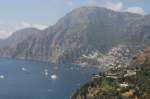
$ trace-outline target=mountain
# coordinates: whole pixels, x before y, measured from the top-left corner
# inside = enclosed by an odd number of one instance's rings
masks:
[[[149,21],[150,17],[149,15],[147,15],[143,17],[132,23],[128,29],[129,33],[128,36],[130,41],[133,45],[137,45],[150,46],[150,19]]]
[[[33,28],[24,28],[26,29],[22,29],[15,32],[11,35],[12,36],[3,40],[1,40],[1,47],[2,45],[5,46],[10,45],[12,43],[16,45],[20,43],[24,40],[30,37],[31,36],[36,35],[41,32],[40,30]]]
[[[9,57],[15,53],[18,52],[17,48],[19,47],[17,46],[25,40],[32,37],[33,39],[33,37],[37,38],[38,35],[41,35],[41,31],[37,29],[33,28],[27,28],[19,30],[12,34],[13,35],[8,38],[4,39],[2,39],[0,44],[1,50],[0,48],[1,54],[1,56],[5,57]]]
[[[120,43],[124,43],[125,41],[124,36],[128,35],[127,34],[127,29],[129,26],[130,22],[131,22],[136,19],[141,17],[140,15],[125,13],[115,12],[104,8],[94,7],[82,7],[77,9],[76,9],[69,13],[64,17],[56,24],[54,32],[57,34],[57,38],[54,39],[52,43],[52,49],[53,49],[52,53],[55,53],[51,56],[57,56],[55,60],[59,59],[61,55],[61,59],[67,60],[67,62],[69,58],[71,62],[72,61],[84,53],[88,53],[97,49],[103,51],[110,49],[112,46],[116,46]],[[53,47],[56,46],[58,47]]]
[[[60,62],[75,62],[78,58],[84,54],[90,53],[94,51],[98,50],[102,52],[105,52],[114,46],[117,46],[118,44],[133,45],[137,45],[134,43],[139,43],[140,46],[144,44],[144,46],[149,44],[150,39],[149,38],[150,34],[148,28],[150,26],[148,21],[145,20],[149,20],[149,16],[144,16],[136,14],[133,14],[125,12],[114,12],[114,11],[103,8],[97,7],[82,7],[73,10],[60,19],[57,23],[44,30],[40,31],[36,29],[34,34],[34,30],[30,32],[28,29],[23,30],[24,32],[23,34],[22,31],[18,31],[6,40],[7,41],[11,43],[5,45],[5,42],[4,44],[5,46],[0,48],[0,56],[3,57],[21,58],[26,59],[30,59],[46,61],[55,62],[53,63]],[[19,38],[21,37],[18,35],[20,35],[24,38]],[[142,21],[146,21],[146,23],[144,22]],[[140,34],[143,33],[144,35]],[[13,38],[13,40],[10,39]],[[138,25],[138,30],[137,28]]]

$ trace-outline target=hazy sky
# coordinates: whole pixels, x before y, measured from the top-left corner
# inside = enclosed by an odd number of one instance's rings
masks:
[[[0,0],[0,13],[1,11],[0,18],[0,38],[6,37],[18,29],[24,28],[27,27],[35,27],[41,29],[45,28],[48,26],[53,24],[57,22],[57,20],[63,16],[68,12],[75,8],[82,6],[95,6],[93,5],[104,7],[117,11],[128,11],[133,13],[146,14],[150,12],[150,0]]]

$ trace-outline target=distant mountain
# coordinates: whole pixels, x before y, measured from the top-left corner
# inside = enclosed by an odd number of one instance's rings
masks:
[[[40,36],[42,31],[39,30],[34,28],[25,28],[27,29],[22,29],[17,31],[10,36],[9,38],[3,39],[1,40],[0,45],[1,49],[0,47],[1,56],[4,57],[12,57],[13,55],[14,54],[18,52],[19,54],[17,47],[18,49],[19,44],[23,42],[24,42],[24,40],[31,38],[35,38],[33,37],[37,38],[39,34]]]
[[[33,29],[30,32],[30,29],[25,30],[18,31],[5,41],[11,43],[4,43],[5,46],[0,48],[0,53],[1,57],[8,57],[39,60],[54,62],[74,62],[79,57],[83,54],[93,52],[91,51],[99,50],[103,52],[104,52],[110,49],[111,47],[116,46],[119,44],[136,45],[135,43],[142,45],[142,46],[149,45],[150,38],[150,31],[148,30],[150,26],[149,22],[149,16],[145,16],[123,12],[115,12],[104,8],[96,7],[83,7],[75,9],[74,10],[67,14],[63,17],[54,25],[42,31],[37,30]]]
[[[1,46],[9,46],[11,44],[12,46],[12,44],[16,45],[20,43],[24,40],[30,37],[30,36],[34,36],[38,34],[39,33],[41,33],[41,31],[37,29],[33,28],[25,28],[27,29],[22,29],[15,32],[9,37],[5,39],[2,39],[0,43],[1,43]]]

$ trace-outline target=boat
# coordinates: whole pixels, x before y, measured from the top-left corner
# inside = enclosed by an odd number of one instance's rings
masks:
[[[51,78],[52,80],[56,80],[58,78],[57,75],[53,74],[52,73]]]

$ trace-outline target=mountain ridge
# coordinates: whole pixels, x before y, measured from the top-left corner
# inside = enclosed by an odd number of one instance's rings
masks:
[[[119,44],[125,44],[129,45],[133,42],[137,42],[136,39],[133,39],[136,34],[135,32],[139,33],[140,36],[141,32],[138,31],[144,31],[145,30],[141,30],[145,27],[145,23],[143,26],[140,20],[147,20],[149,19],[148,15],[146,16],[124,12],[115,12],[111,10],[105,9],[107,8],[93,7],[80,7],[82,8],[77,8],[68,13],[63,17],[55,24],[42,31],[37,30],[37,34],[39,35],[30,36],[26,38],[21,40],[19,43],[15,44],[15,47],[11,47],[11,44],[4,47],[0,47],[0,56],[5,57],[5,56],[15,58],[31,59],[38,60],[54,62],[54,63],[61,62],[73,62],[77,60],[81,55],[86,53],[90,53],[95,50],[99,50],[103,52],[110,49],[111,47],[116,46]],[[145,44],[149,42],[149,33],[144,33],[145,35],[141,37],[138,42],[141,42]],[[134,24],[137,22],[142,27],[137,31],[135,31],[137,27],[133,25],[131,29],[131,24]],[[149,23],[146,27],[150,27]],[[132,35],[130,35],[130,32],[132,32]],[[146,37],[147,39],[143,41]]]

